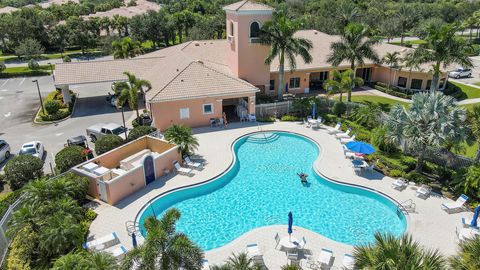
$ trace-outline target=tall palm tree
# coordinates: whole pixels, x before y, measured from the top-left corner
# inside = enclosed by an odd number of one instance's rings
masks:
[[[405,67],[409,68],[409,69],[408,81],[412,81],[411,80],[411,74],[414,69],[419,71],[421,62],[420,57],[417,50],[409,50],[405,55],[402,60]],[[411,82],[410,83],[410,89],[411,87]]]
[[[339,32],[343,31],[348,24],[353,23],[360,17],[361,13],[358,7],[350,2],[351,1],[340,1],[337,6],[335,12],[335,17],[339,24]]]
[[[336,70],[333,73],[333,78],[326,81],[324,86],[327,91],[328,95],[336,94],[340,94],[340,102],[342,102],[342,97],[343,93],[351,93],[352,85],[359,86],[363,86],[363,79],[352,76],[353,70],[349,69],[343,72],[340,72]]]
[[[457,270],[473,270],[480,269],[480,238],[478,236],[470,240],[465,241],[459,244],[459,253],[456,255],[449,258],[450,266],[451,264],[452,269]]]
[[[56,259],[53,265],[52,270],[65,270],[63,269],[76,270],[90,269],[101,270],[113,270],[118,269],[116,259],[108,253],[102,252],[89,253],[86,251],[79,251],[77,252],[71,252]]]
[[[401,39],[400,43],[403,47],[404,42],[405,32],[409,30],[411,27],[415,25],[418,17],[418,12],[415,8],[410,5],[406,4],[402,4],[397,12],[395,12],[395,16],[399,23]]]
[[[375,62],[379,62],[378,56],[373,47],[379,40],[368,38],[368,29],[362,25],[358,24],[348,24],[341,35],[341,40],[331,44],[332,53],[328,57],[327,61],[335,66],[339,66],[344,61],[348,61],[350,64],[350,69],[353,71],[351,75],[352,79],[352,83],[351,90],[355,87],[353,78],[355,77],[356,69],[357,66],[364,66],[364,59],[368,59]],[[351,93],[350,91],[347,97],[347,101],[351,101]]]
[[[452,64],[458,64],[464,67],[472,67],[473,65],[469,57],[469,51],[471,46],[467,44],[465,40],[455,35],[459,28],[457,25],[451,24],[452,25],[430,26],[427,30],[427,34],[425,41],[427,42],[426,46],[421,46],[417,48],[419,57],[422,63],[428,63],[432,65],[433,76],[430,90],[435,92],[438,88],[439,79],[442,67],[445,68]]]
[[[408,235],[404,235],[398,238],[392,235],[376,233],[374,243],[368,245],[358,246],[354,248],[353,255],[355,259],[355,269],[371,269],[394,270],[426,269],[437,270],[445,269],[445,261],[437,250],[426,250],[423,248]]]
[[[412,148],[415,152],[418,158],[415,170],[420,173],[422,170],[426,152],[428,146],[442,146],[447,142],[452,142],[459,143],[463,141],[467,138],[467,129],[465,124],[466,116],[466,110],[456,105],[452,97],[439,92],[428,92],[426,93],[418,93],[412,96],[412,105],[408,108],[404,108],[401,104],[396,104],[391,110],[384,120],[388,138],[394,143],[399,144],[404,141],[406,142],[408,147]]]
[[[177,269],[181,268],[187,270],[196,270],[201,268],[203,257],[203,253],[199,247],[194,243],[183,233],[176,232],[175,227],[175,223],[180,219],[180,212],[176,209],[172,208],[167,210],[161,219],[159,220],[152,216],[149,217],[145,220],[144,225],[147,232],[147,236],[144,244],[130,251],[127,255],[122,264],[121,269],[131,269],[135,261],[139,266],[135,269],[144,270],[157,269],[164,270]]]
[[[296,56],[300,55],[305,63],[309,63],[312,61],[312,57],[309,52],[313,46],[312,42],[308,39],[300,38],[294,36],[295,32],[299,29],[299,23],[293,21],[288,18],[283,11],[278,11],[273,14],[272,20],[265,23],[262,27],[260,35],[260,42],[265,45],[269,45],[270,49],[268,55],[265,60],[265,64],[270,65],[278,56],[279,68],[278,100],[282,100],[284,91],[285,61],[285,57],[288,61],[290,70],[292,73],[296,67]]]
[[[382,57],[382,62],[388,65],[389,65],[389,81],[388,85],[390,88],[392,81],[392,70],[397,67],[398,67],[400,59],[400,53],[398,52],[387,52],[383,58]]]
[[[253,259],[248,257],[246,253],[242,252],[243,253],[236,254],[232,253],[232,255],[228,258],[226,263],[222,265],[218,266],[212,266],[211,269],[214,270],[259,270],[263,267],[259,264],[255,263]]]
[[[113,41],[112,44],[113,53],[114,59],[121,59],[132,58],[143,53],[144,52],[140,41],[134,40],[129,37],[125,37],[120,40]]]
[[[181,125],[173,125],[166,129],[164,135],[166,140],[179,146],[180,152],[181,150],[182,155],[189,155],[193,153],[195,149],[197,149],[199,144],[197,138],[193,136],[191,128]]]
[[[115,91],[118,95],[117,102],[117,107],[122,107],[127,101],[130,108],[136,111],[137,118],[139,118],[138,101],[138,96],[139,92],[143,94],[144,92],[143,87],[147,88],[146,92],[152,88],[151,84],[149,81],[137,78],[134,74],[127,72],[123,72],[128,78],[128,82],[118,82],[114,85]]]
[[[469,128],[470,128],[471,134],[475,139],[478,145],[477,150],[475,157],[475,161],[478,162],[480,161],[480,105],[477,105],[467,112],[467,120]]]

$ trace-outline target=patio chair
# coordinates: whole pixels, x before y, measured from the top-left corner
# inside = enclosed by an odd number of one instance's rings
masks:
[[[302,249],[304,249],[306,244],[306,240],[305,237],[302,237],[302,238],[297,245],[297,248],[301,250]]]
[[[359,167],[353,167],[354,173],[357,175],[361,175],[362,171],[363,170]]]
[[[254,114],[249,114],[248,117],[249,121],[252,122],[256,122],[256,115]]]
[[[287,260],[294,261],[298,260],[299,256],[298,251],[296,250],[290,250],[286,252],[287,258]]]
[[[176,171],[180,174],[186,175],[190,176],[193,175],[193,169],[189,168],[182,167],[178,162],[179,161],[174,161],[173,164],[175,168]]]
[[[210,266],[208,260],[204,259],[202,261],[202,270],[210,270]]]
[[[429,197],[431,190],[431,188],[427,185],[423,185],[418,189],[417,190],[416,195],[417,197],[425,199]]]
[[[338,122],[335,126],[336,127],[326,127],[328,133],[330,134],[334,134],[340,131],[341,133],[340,126],[341,128],[341,123]]]
[[[263,256],[261,253],[257,244],[253,243],[254,244],[248,244],[246,247],[246,249],[247,257],[253,259],[254,262],[260,264],[264,263],[263,262]]]
[[[348,254],[344,254],[344,258],[343,259],[342,264],[344,268],[344,269],[348,270],[352,270],[354,269],[355,261],[354,257],[352,255]]]
[[[275,250],[277,248],[279,244],[281,239],[280,238],[278,233],[277,232],[274,238],[276,243]]]
[[[108,248],[117,244],[121,242],[114,231],[113,233],[111,233],[93,240],[85,243],[83,244],[83,248],[87,250],[102,250]]]
[[[333,257],[333,252],[330,250],[322,248],[321,252],[319,256],[318,261],[320,264],[322,268],[324,266],[327,267],[327,268],[331,266],[331,262]]]
[[[340,142],[341,144],[345,144],[349,142],[355,141],[356,135],[357,134],[353,134],[353,136],[349,138],[340,138]]]
[[[464,205],[468,199],[468,196],[467,196],[463,194],[454,202],[452,203],[445,203],[441,205],[441,208],[447,212],[450,213],[460,210],[464,207]]]
[[[347,131],[339,133],[336,133],[335,136],[337,139],[345,138],[349,138],[349,135],[352,130],[350,129],[352,128],[348,128]]]
[[[320,266],[317,259],[315,259],[313,255],[305,255],[306,259],[306,267],[308,267],[310,269],[318,269]]]
[[[201,169],[203,166],[203,164],[199,162],[194,162],[188,157],[190,156],[185,155],[184,157],[184,161],[187,166],[197,169]]]
[[[403,178],[398,178],[400,179],[396,179],[392,184],[392,188],[396,189],[397,190],[401,191],[406,188],[408,184]]]

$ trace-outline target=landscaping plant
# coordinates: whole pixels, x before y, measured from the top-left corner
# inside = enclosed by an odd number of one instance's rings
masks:
[[[7,182],[12,190],[17,190],[19,189],[29,182],[43,176],[43,169],[44,161],[39,158],[35,157],[31,155],[18,155],[10,159],[6,164],[4,169],[5,173],[5,178]]]
[[[61,173],[68,171],[71,168],[85,161],[86,156],[83,147],[75,145],[73,145],[64,148],[58,152],[55,156],[55,162],[57,170]]]
[[[193,136],[191,128],[181,125],[173,125],[166,129],[164,135],[166,140],[179,146],[180,152],[181,150],[182,155],[191,155],[198,147],[198,139]]]
[[[112,134],[108,134],[106,135],[101,137],[95,141],[95,152],[99,155],[100,155],[120,146],[125,143],[124,142],[124,141],[120,136]]]
[[[157,130],[155,127],[147,126],[137,126],[130,131],[128,135],[128,141],[132,141],[143,136],[148,135]]]

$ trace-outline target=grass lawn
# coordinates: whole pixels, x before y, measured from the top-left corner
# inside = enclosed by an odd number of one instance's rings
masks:
[[[8,67],[10,68],[6,68],[2,73],[8,73],[6,74],[13,73],[25,73],[34,71],[27,67]],[[39,69],[37,70],[41,71],[45,71],[50,72],[50,65],[40,65]],[[51,65],[53,66],[53,69],[55,69],[55,65]]]
[[[395,104],[408,105],[408,103],[388,98],[379,96],[369,95],[352,95],[352,100],[353,102],[364,103],[371,102],[386,106],[392,106]]]
[[[467,99],[480,98],[480,89],[467,85],[455,82],[451,82],[451,81],[449,82],[458,87],[459,87],[464,94],[462,98],[459,100]]]
[[[63,57],[61,53],[50,53],[48,54],[41,54],[39,60],[55,59],[59,59]],[[16,59],[18,57],[15,55],[4,55],[0,54],[0,62],[3,61],[7,61],[12,59]],[[81,55],[82,50],[68,50],[63,53],[63,56],[70,55]],[[103,52],[100,50],[89,50],[85,52],[87,53],[85,54],[95,54]]]

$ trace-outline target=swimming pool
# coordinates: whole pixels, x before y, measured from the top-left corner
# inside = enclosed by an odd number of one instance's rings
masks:
[[[393,202],[380,194],[360,188],[336,183],[326,180],[314,171],[313,164],[320,152],[319,147],[308,138],[295,134],[282,132],[256,133],[239,138],[232,147],[236,157],[230,169],[219,177],[202,185],[179,190],[155,199],[138,214],[142,234],[146,234],[142,225],[145,218],[154,214],[160,217],[167,208],[174,207],[179,209],[182,215],[177,225],[177,229],[185,233],[203,249],[208,250],[223,246],[245,233],[255,228],[270,225],[287,224],[287,213],[292,210],[295,225],[308,229],[336,241],[352,245],[362,244],[372,242],[375,231],[388,232],[399,236],[406,230],[406,219]],[[310,186],[303,186],[297,176],[297,172],[307,172]]]

